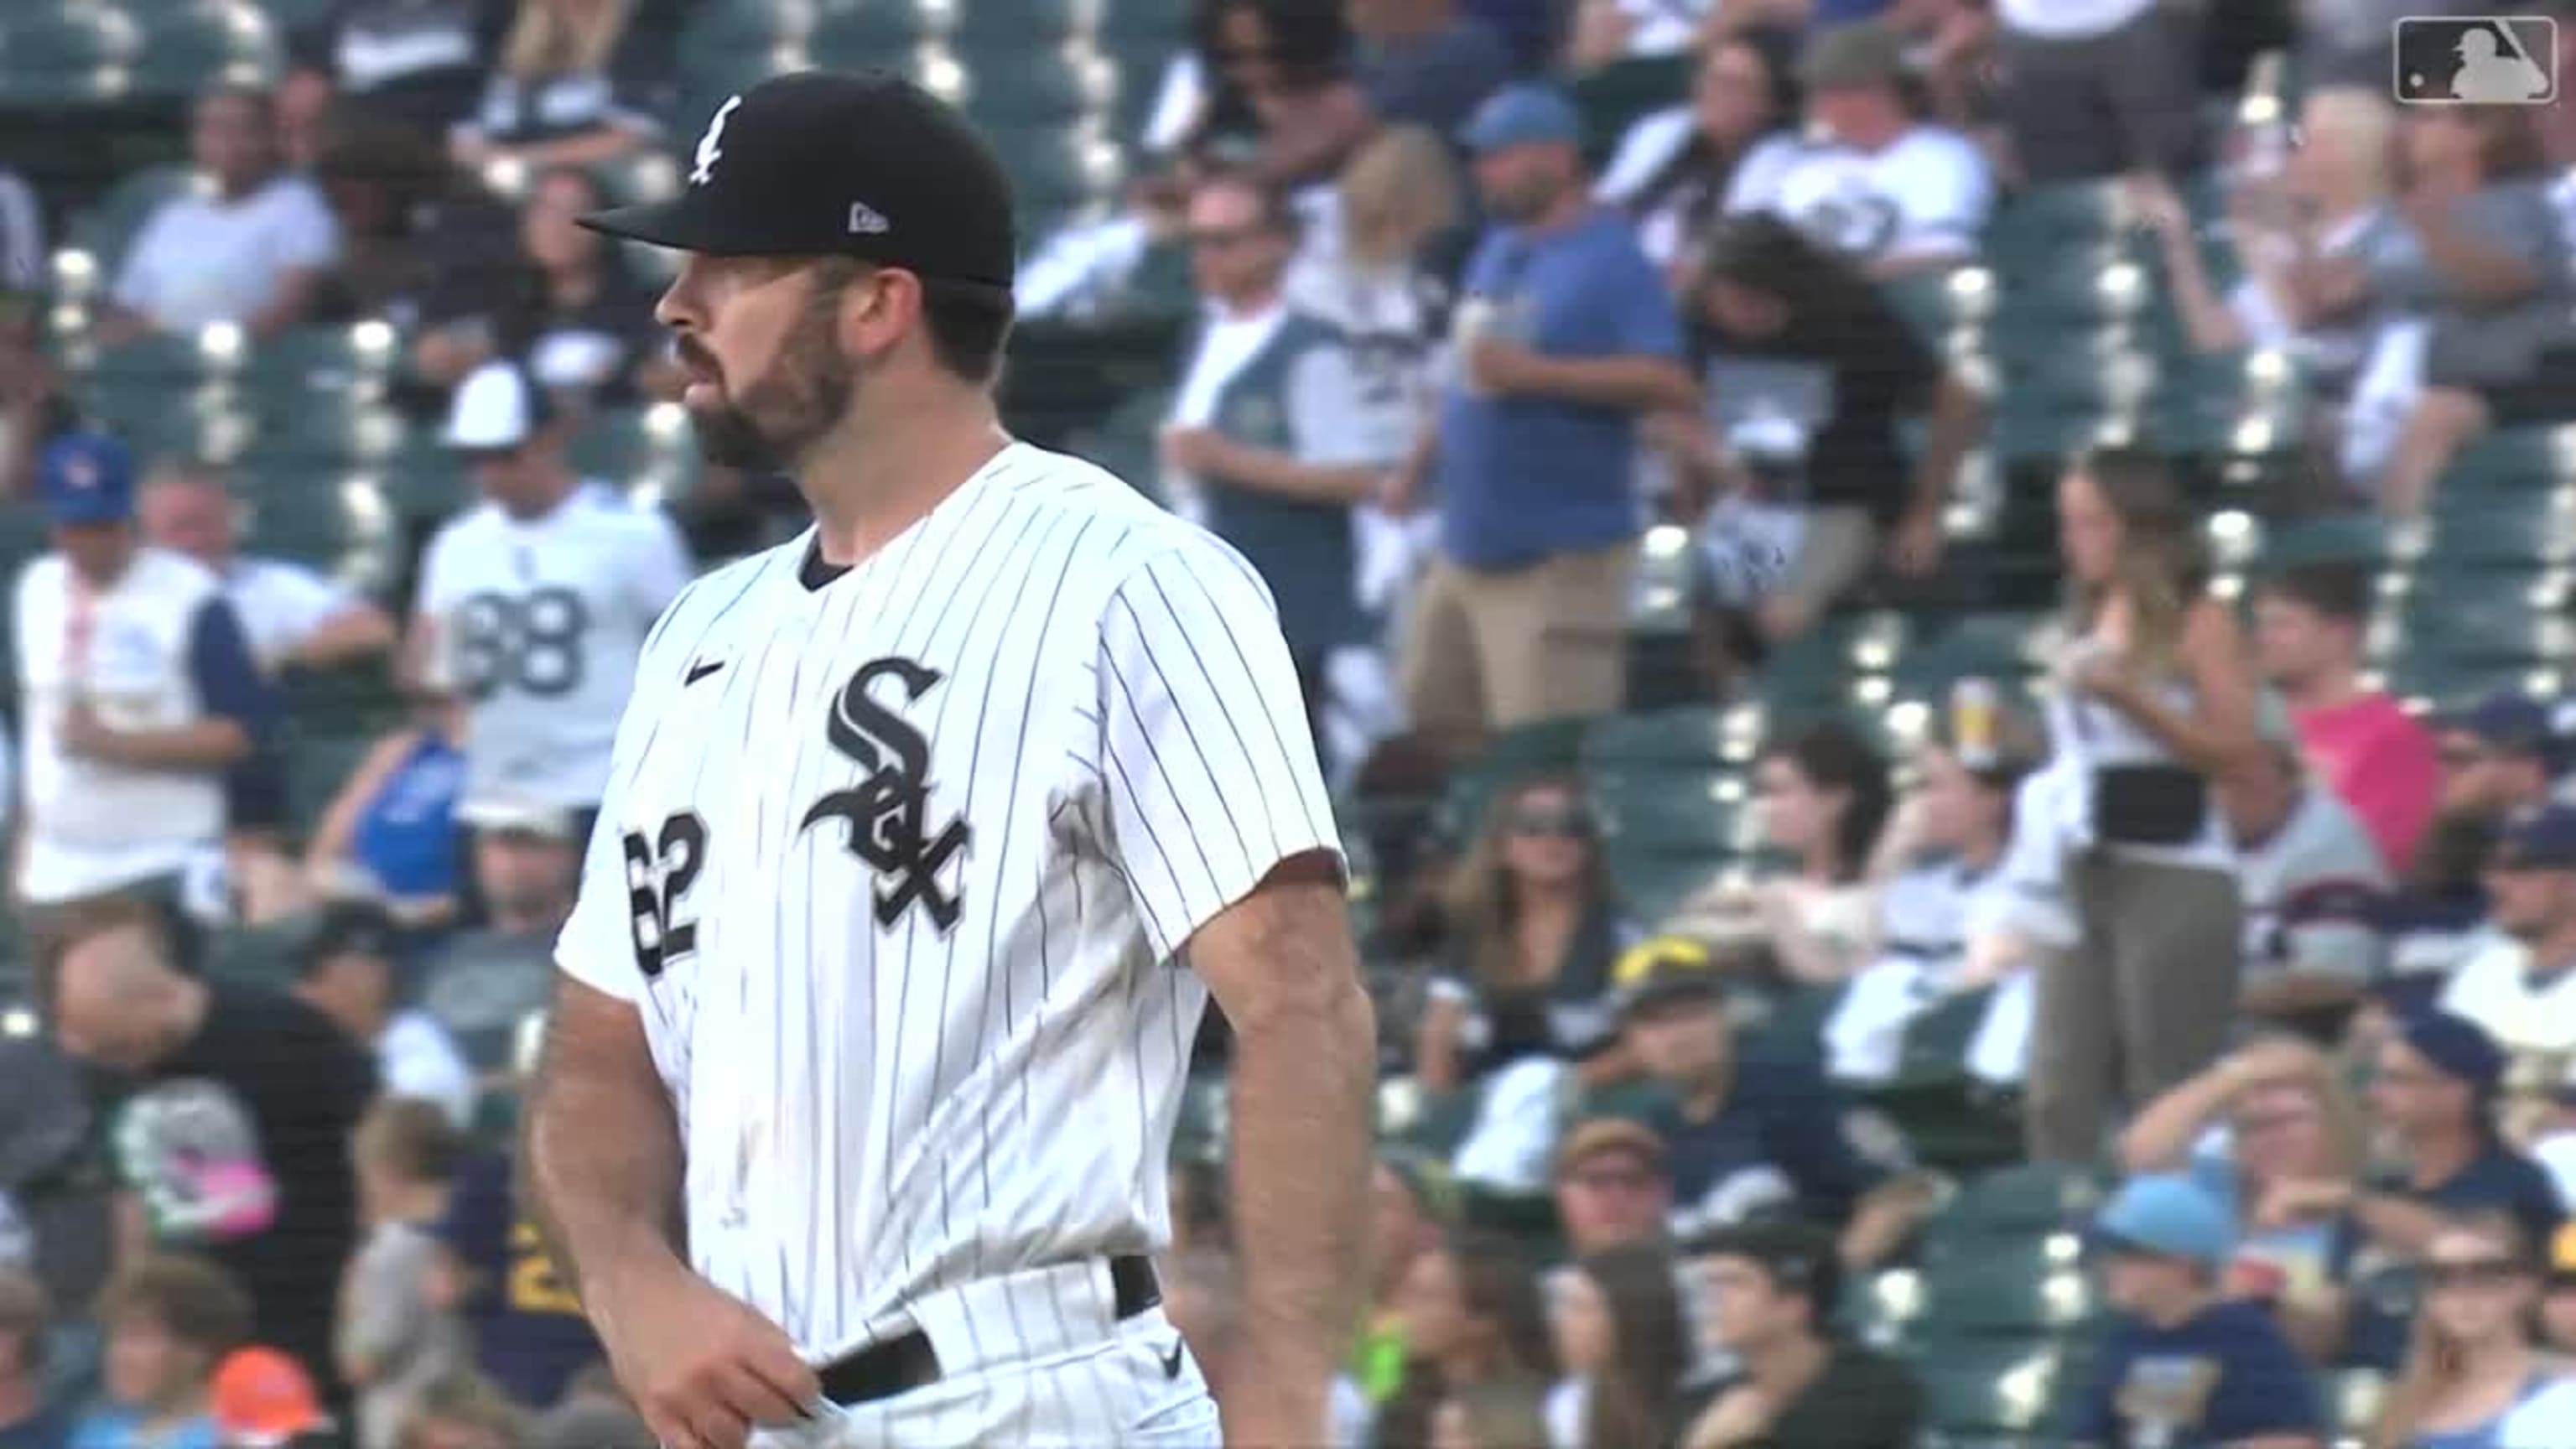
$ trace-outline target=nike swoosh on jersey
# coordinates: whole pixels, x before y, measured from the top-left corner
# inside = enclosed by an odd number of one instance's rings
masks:
[[[725,667],[723,661],[712,661],[693,664],[686,673],[683,686],[693,684],[710,675],[720,671]]]
[[[1185,1341],[1176,1337],[1168,1353],[1157,1355],[1168,1380],[1177,1380],[1180,1376],[1184,1361]]]

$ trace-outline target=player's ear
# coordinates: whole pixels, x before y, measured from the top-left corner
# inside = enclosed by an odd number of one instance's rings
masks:
[[[847,288],[841,320],[843,347],[854,356],[875,357],[888,352],[913,328],[923,306],[920,278],[907,270],[884,267],[865,276]]]

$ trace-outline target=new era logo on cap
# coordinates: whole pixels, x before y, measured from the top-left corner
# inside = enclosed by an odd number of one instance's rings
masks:
[[[863,202],[853,202],[850,207],[848,215],[848,231],[854,235],[869,235],[886,233],[890,228],[890,223],[883,215]]]

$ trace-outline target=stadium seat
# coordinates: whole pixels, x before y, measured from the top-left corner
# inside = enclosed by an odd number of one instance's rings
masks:
[[[1928,1226],[1928,1251],[1936,1252],[1951,1248],[1971,1252],[1996,1239],[2028,1238],[2049,1233],[2075,1230],[2087,1222],[2101,1200],[2103,1189],[2098,1175],[2086,1168],[2054,1163],[2026,1163],[1987,1174],[1967,1182]]]
[[[1088,125],[1052,128],[1019,128],[991,132],[992,144],[1013,179],[1023,212],[1030,217],[1061,217],[1114,198],[1124,178],[1124,164],[1116,147]]]
[[[318,726],[309,733],[300,733],[288,763],[287,784],[289,826],[299,837],[311,832],[374,741],[373,734],[335,734],[326,732]]]
[[[144,0],[135,10],[144,37],[134,64],[137,86],[158,95],[193,97],[203,93],[212,81],[255,86],[272,85],[284,71],[285,49],[280,27],[260,6],[247,0]]]
[[[1628,775],[1597,775],[1589,781],[1605,844],[1619,850],[1722,855],[1742,852],[1751,846],[1744,780],[1732,773],[1674,770]]]
[[[1606,159],[1632,124],[1647,115],[1688,101],[1694,60],[1687,54],[1620,59],[1594,68],[1577,77],[1571,87],[1572,98],[1584,118],[1585,150],[1596,162]]]
[[[17,105],[72,104],[122,98],[132,90],[132,67],[144,48],[145,27],[121,6],[75,0],[71,3],[12,6],[0,24],[0,93]]]
[[[954,23],[955,6],[938,0],[869,0],[864,4],[834,8],[820,16],[807,41],[817,64],[903,68],[901,53],[931,42],[945,40]]]
[[[1035,129],[1093,119],[1105,119],[1117,101],[1120,79],[1117,66],[1086,45],[1025,43],[1021,47],[972,50],[960,54],[968,75],[966,103],[970,116],[989,127]]]
[[[1928,1257],[1923,1269],[1924,1301],[1918,1330],[1927,1338],[1962,1335],[2038,1338],[2058,1336],[2087,1322],[2097,1311],[2096,1294],[2080,1255],[2080,1238],[2062,1231],[2033,1238],[2001,1237],[1982,1242],[1977,1250]]]
[[[1998,1437],[2031,1435],[2051,1420],[2060,1392],[2060,1370],[2065,1356],[2057,1345],[2044,1341],[1937,1336],[1925,1339],[1917,1368],[1926,1391],[1931,1421],[1938,1436],[1930,1443],[2013,1443],[2036,1442]]]
[[[1581,765],[1588,776],[1645,774],[1676,771],[1715,773],[1746,757],[1750,742],[1739,738],[1741,727],[1730,727],[1728,713],[1708,706],[1609,716],[1597,722],[1581,740]]]
[[[1049,47],[1070,39],[1093,36],[1102,28],[1111,7],[1102,0],[1022,0],[1010,6],[959,4],[951,39],[979,61],[986,53],[999,53],[1018,47]]]

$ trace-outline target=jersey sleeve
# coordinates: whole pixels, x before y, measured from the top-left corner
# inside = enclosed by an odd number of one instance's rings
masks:
[[[610,772],[585,856],[576,904],[556,942],[556,965],[576,981],[622,1001],[638,1000],[644,983],[636,961],[632,888],[618,827],[658,710],[663,707],[662,693],[647,683],[667,672],[654,670],[655,647],[665,631],[658,626],[645,642],[637,686],[621,719],[613,745]]]
[[[1270,595],[1248,564],[1224,545],[1202,537],[1142,564],[1113,594],[1102,619],[1097,660],[1100,714],[1096,767],[1106,799],[1107,845],[1129,883],[1144,928],[1159,958],[1176,954],[1202,925],[1249,894],[1282,860],[1320,850],[1343,862],[1298,679]]]

